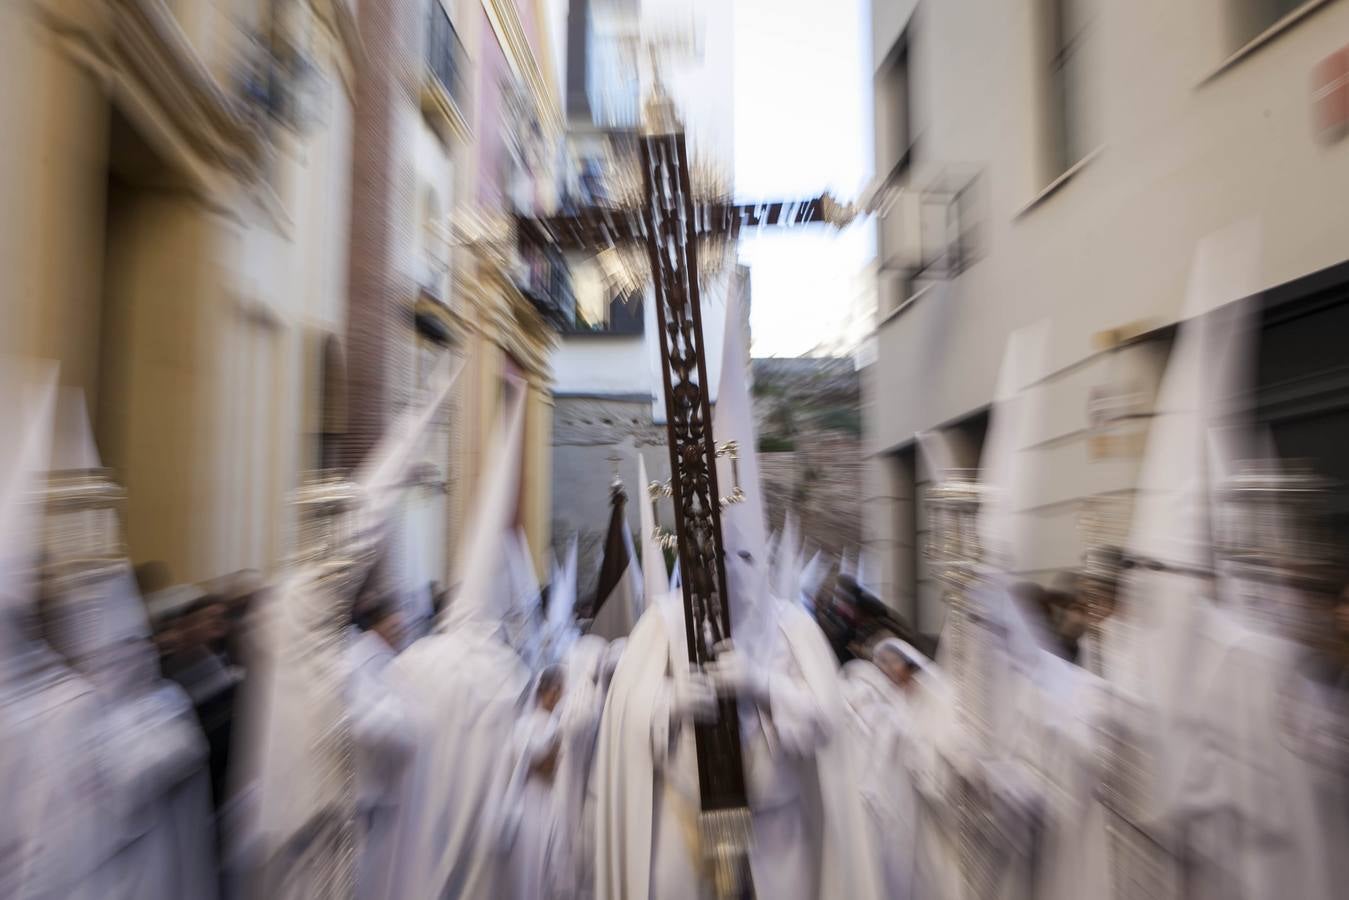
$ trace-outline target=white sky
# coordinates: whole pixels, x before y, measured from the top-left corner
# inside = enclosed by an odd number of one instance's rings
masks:
[[[843,200],[855,199],[870,177],[872,165],[870,56],[867,0],[735,0],[734,73],[735,191],[739,200],[805,199],[827,189]],[[861,272],[872,256],[872,228],[861,224],[841,233],[818,225],[791,231],[770,228],[741,240],[740,260],[752,267],[752,339],[754,356],[795,356],[856,333],[864,283]]]

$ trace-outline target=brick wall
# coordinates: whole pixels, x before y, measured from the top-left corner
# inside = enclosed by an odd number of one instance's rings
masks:
[[[364,46],[356,79],[353,131],[347,333],[348,433],[341,456],[343,466],[356,466],[379,440],[393,411],[407,403],[413,363],[412,305],[416,290],[409,273],[401,269],[399,248],[411,246],[413,221],[410,211],[415,189],[411,145],[415,137],[407,125],[416,121],[416,85],[421,73],[419,54],[422,3],[418,0],[362,0],[358,8],[358,24]]]

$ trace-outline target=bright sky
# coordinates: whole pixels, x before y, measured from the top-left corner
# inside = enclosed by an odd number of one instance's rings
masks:
[[[871,92],[867,0],[735,0],[735,188],[738,200],[806,199],[828,188],[843,201],[857,198],[871,174]],[[754,356],[796,356],[825,344],[860,337],[865,282],[862,273],[872,255],[872,228],[862,224],[841,233],[818,225],[796,230],[769,229],[741,240],[740,260],[752,267],[752,340]]]

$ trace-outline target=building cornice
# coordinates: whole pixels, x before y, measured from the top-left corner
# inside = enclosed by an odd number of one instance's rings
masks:
[[[550,95],[548,83],[525,33],[513,0],[481,0],[483,8],[512,71],[515,75],[528,89],[540,113],[540,118],[553,133],[560,133],[563,129],[562,117],[557,98]]]
[[[354,99],[355,78],[364,54],[364,46],[360,38],[352,0],[308,0],[312,12],[334,39],[333,63],[341,77],[349,95]]]
[[[109,0],[117,12],[113,20],[114,57],[121,69],[135,78],[138,88],[149,94],[191,146],[209,162],[249,177],[257,172],[259,154],[266,139],[261,130],[216,83],[165,6],[154,0]]]

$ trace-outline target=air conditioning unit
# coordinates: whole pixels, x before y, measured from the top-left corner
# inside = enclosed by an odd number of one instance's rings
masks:
[[[895,235],[894,251],[890,255],[890,259],[905,270],[919,270],[924,268],[923,237],[923,198],[920,192],[910,189],[902,189],[896,195],[886,218],[886,233]]]
[[[909,277],[949,278],[958,275],[979,256],[978,227],[980,219],[976,175],[943,173],[938,177],[931,177],[918,186],[917,182],[892,190],[878,210],[882,217],[883,268],[901,271]]]

